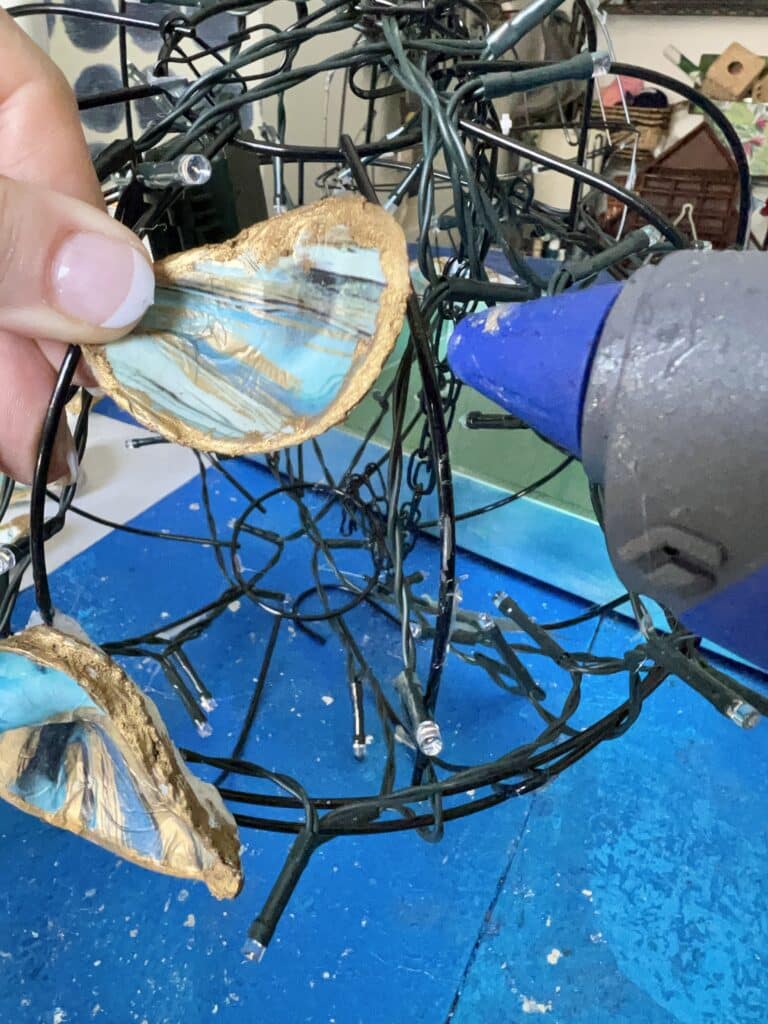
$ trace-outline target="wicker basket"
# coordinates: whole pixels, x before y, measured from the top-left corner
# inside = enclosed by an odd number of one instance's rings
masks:
[[[603,110],[598,104],[594,104],[592,110],[592,127],[596,129],[608,129],[617,143],[637,132],[638,140],[638,153],[641,158],[651,158],[665,140],[669,131],[674,107],[670,106],[662,108],[638,107],[629,107],[630,125],[627,124],[623,106],[608,107]]]

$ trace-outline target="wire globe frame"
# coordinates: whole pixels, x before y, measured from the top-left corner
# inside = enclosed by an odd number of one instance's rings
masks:
[[[582,100],[566,113],[558,103],[554,124],[576,123],[575,159],[567,161],[535,149],[517,131],[504,136],[494,104],[478,84],[489,68],[485,46],[500,17],[491,4],[370,0],[296,1],[293,23],[284,31],[269,22],[274,0],[243,4],[228,0],[169,10],[159,20],[138,17],[120,0],[114,12],[36,2],[10,9],[15,18],[39,15],[108,21],[119,28],[122,89],[78,99],[82,110],[156,97],[167,110],[139,134],[128,115],[126,136],[96,156],[96,169],[119,219],[148,238],[184,195],[183,181],[149,188],[136,170],[196,152],[211,160],[237,146],[273,171],[275,209],[290,205],[284,168],[297,165],[300,206],[307,173],[328,189],[353,189],[392,210],[408,196],[416,197],[419,225],[415,253],[426,287],[408,300],[408,342],[389,385],[375,393],[376,413],[342,474],[329,470],[322,439],[267,457],[271,486],[254,494],[238,469],[244,461],[197,452],[209,535],[196,537],[109,523],[132,534],[211,548],[225,585],[211,601],[148,633],[102,645],[114,658],[148,657],[157,662],[203,736],[215,697],[185,651],[240,597],[252,603],[267,638],[253,693],[229,757],[211,757],[202,749],[182,751],[186,760],[217,785],[240,827],[295,836],[281,873],[249,933],[246,953],[260,958],[312,852],[334,837],[412,830],[434,842],[448,823],[534,791],[634,723],[645,701],[672,672],[699,688],[740,685],[707,667],[695,639],[670,619],[667,634],[655,629],[639,596],[626,594],[562,623],[539,624],[505,594],[496,595],[495,606],[470,612],[459,605],[456,524],[532,494],[574,461],[561,455],[555,469],[488,507],[455,510],[449,444],[460,388],[439,349],[442,331],[481,303],[524,301],[548,292],[586,285],[602,270],[622,279],[641,263],[687,244],[677,229],[640,198],[593,168],[600,155],[589,149],[594,80],[582,73]],[[352,753],[361,760],[366,754],[365,703],[374,704],[386,752],[378,791],[363,795],[332,794],[244,758],[276,649],[285,639],[284,622],[321,644],[331,636],[340,647],[351,711]],[[542,724],[538,734],[490,762],[458,766],[440,758],[440,680],[449,657],[470,663],[515,702],[526,702]],[[45,545],[73,513],[104,522],[75,504],[75,485],[62,490],[55,514],[46,518],[48,468],[59,422],[72,395],[79,350],[72,346],[62,363],[42,431],[30,505],[30,534],[13,545],[14,570],[6,573],[0,616],[7,635],[23,572],[31,563],[39,615],[50,624],[55,614],[46,568]],[[337,146],[303,146],[290,142],[283,96],[300,83],[343,70],[346,87],[369,105],[362,142],[342,134]],[[618,658],[569,650],[557,639],[562,630],[602,616],[630,601],[644,641]],[[677,91],[715,122],[731,147],[740,173],[739,245],[746,239],[751,200],[743,147],[722,112],[692,89],[655,72],[613,63],[612,71]],[[363,609],[387,622],[398,636],[401,661],[395,684],[381,678],[355,633],[354,614]],[[597,676],[626,675],[627,698],[584,728],[573,725],[584,685]],[[299,534],[311,549],[309,584],[298,596],[268,589],[267,577]],[[520,231],[554,234],[572,256],[550,281],[541,280],[516,243]],[[573,77],[565,62],[526,64],[503,54],[492,69],[518,91]],[[214,474],[226,479],[247,503],[228,536],[210,508],[208,479]],[[155,32],[158,46],[151,77],[132,85],[125,51],[128,31]],[[652,228],[617,238],[606,235],[595,216],[596,202],[607,194]],[[570,208],[556,211],[535,202],[532,166],[546,167],[572,182]],[[436,530],[437,585],[426,595],[423,574],[410,572],[409,557],[426,527]],[[526,662],[544,657],[569,676],[570,690],[554,710]],[[599,26],[589,0],[577,0],[571,34],[575,50],[597,55]],[[277,96],[277,126],[256,137],[243,133],[240,112],[247,104]],[[315,37],[355,30],[358,41],[315,64],[303,62],[303,47]],[[375,105],[389,97],[409,98],[409,109],[399,130],[377,139]],[[289,502],[299,526],[282,536],[258,525],[258,516],[271,499]],[[213,49],[203,38],[207,20],[226,12],[236,19],[225,45]],[[244,569],[240,547],[255,538],[269,551],[258,571]],[[81,457],[86,446],[90,396],[84,391],[74,439]],[[391,445],[372,462],[367,445],[385,422],[391,427]],[[506,261],[509,277],[491,282],[483,267],[491,249]],[[372,176],[380,166],[401,175],[395,186],[374,186]],[[448,258],[434,244],[435,221],[450,240]],[[0,511],[5,516],[14,486],[6,479],[0,490]],[[511,176],[497,174],[501,154],[518,166]],[[434,495],[439,516],[426,522],[423,508]],[[500,444],[515,445],[515,429],[493,434]],[[304,469],[309,457],[321,467],[320,480]],[[408,400],[417,391],[418,412],[408,415]],[[353,573],[340,563],[342,552],[357,566]],[[593,504],[600,520],[600,493],[593,488]],[[763,698],[749,690],[751,702],[761,710]],[[278,66],[265,73],[262,62],[271,58]],[[437,214],[437,193],[449,204]],[[396,781],[406,767],[411,784]]]

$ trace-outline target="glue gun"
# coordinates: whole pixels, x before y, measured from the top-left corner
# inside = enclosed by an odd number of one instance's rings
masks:
[[[555,444],[581,459],[589,480],[601,487],[604,532],[614,570],[628,589],[654,599],[669,609],[688,629],[763,668],[768,668],[768,516],[765,467],[768,450],[768,263],[760,252],[682,252],[670,255],[659,264],[644,267],[623,284],[598,285],[520,304],[497,306],[466,317],[454,330],[447,355],[454,374]]]

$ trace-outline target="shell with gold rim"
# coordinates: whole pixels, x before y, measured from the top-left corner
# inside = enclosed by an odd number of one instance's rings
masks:
[[[155,705],[105,653],[88,642],[47,626],[36,626],[0,642],[0,797],[51,824],[79,835],[143,867],[182,878],[203,881],[217,898],[234,898],[241,888],[240,843],[236,826],[215,788],[192,776],[169,737]]]
[[[141,423],[169,439],[199,449],[234,454],[270,451],[309,439],[340,423],[374,384],[401,331],[410,284],[405,239],[399,226],[386,212],[358,197],[332,198],[249,228],[231,241],[172,256],[156,264],[157,291],[155,303],[129,337],[108,346],[86,348],[84,354],[100,385]]]

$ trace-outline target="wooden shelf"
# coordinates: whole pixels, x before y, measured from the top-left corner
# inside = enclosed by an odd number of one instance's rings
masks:
[[[604,9],[611,14],[622,15],[691,16],[745,16],[768,17],[768,0],[607,0],[603,4]]]

